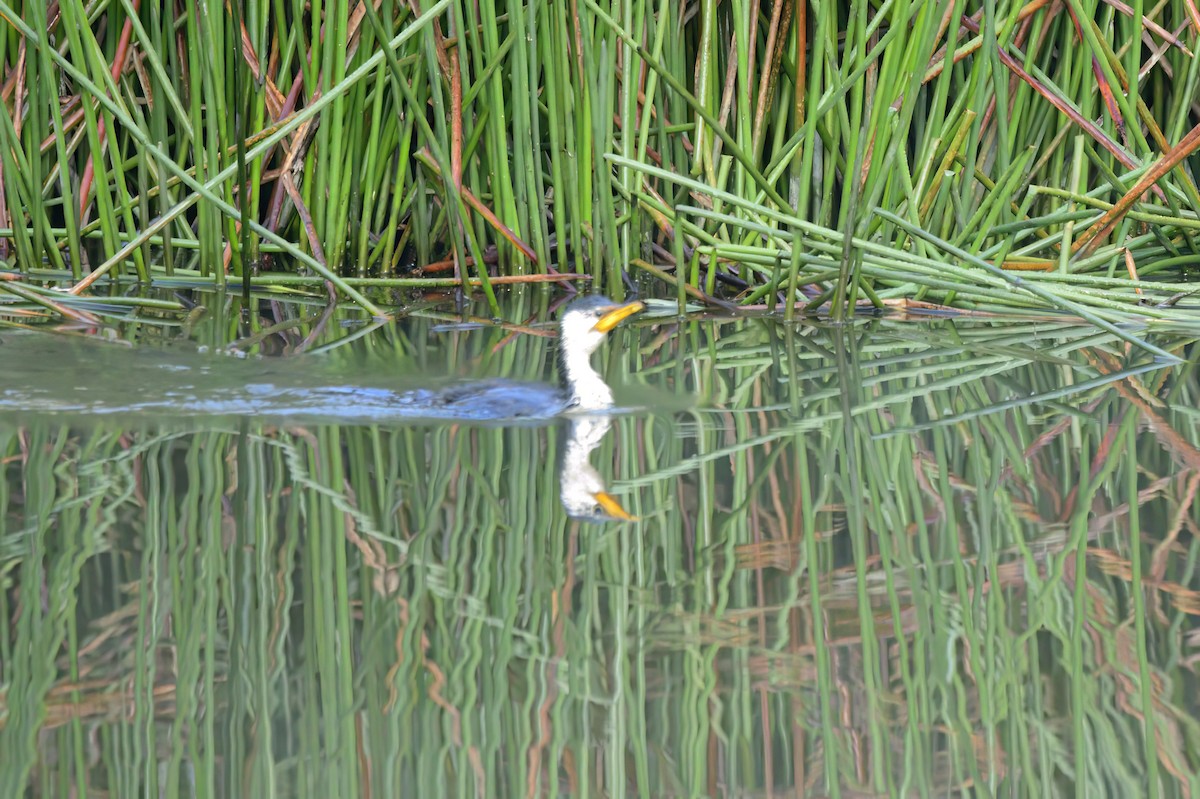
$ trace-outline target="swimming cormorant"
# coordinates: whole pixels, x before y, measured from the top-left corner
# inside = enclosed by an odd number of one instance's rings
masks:
[[[473,382],[439,389],[422,389],[406,392],[397,398],[398,408],[406,416],[470,421],[543,420],[569,414],[602,411],[613,407],[614,401],[611,389],[590,363],[590,357],[606,339],[609,332],[620,322],[645,308],[642,302],[616,303],[600,294],[578,299],[565,310],[559,324],[560,334],[559,352],[560,386],[499,379]]]

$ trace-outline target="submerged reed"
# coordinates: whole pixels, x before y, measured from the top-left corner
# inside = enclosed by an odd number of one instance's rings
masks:
[[[34,413],[0,432],[0,796],[381,796],[937,796],[985,792],[992,796],[1189,796],[1197,775],[1195,614],[1199,611],[1200,372],[1195,364],[1144,371],[1113,335],[1066,322],[802,325],[748,318],[689,324],[643,318],[622,328],[599,359],[607,375],[644,383],[640,391],[696,396],[694,408],[618,416],[591,461],[640,522],[602,526],[573,523],[559,507],[558,428],[236,421],[139,412],[135,421]],[[363,338],[334,323],[310,339],[304,326],[238,345],[253,353],[316,344],[344,367],[340,379],[371,374],[374,362],[440,363],[456,372],[541,379],[554,356],[548,339],[485,326],[435,335],[440,319],[409,318]],[[83,362],[111,376],[120,362],[144,371],[147,353],[40,335],[40,347],[89,347]],[[223,341],[237,310],[198,321],[196,343]],[[1194,337],[1158,339],[1172,353],[1194,345]],[[242,376],[214,368],[205,390]],[[521,314],[538,319],[547,309],[533,302]]]

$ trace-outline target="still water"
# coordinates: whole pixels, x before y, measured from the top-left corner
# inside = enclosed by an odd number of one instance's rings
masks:
[[[395,409],[403,392],[475,379],[553,380],[556,354],[549,294],[514,298],[502,324],[426,307],[386,326],[286,303],[259,304],[252,332],[239,330],[237,302],[208,297],[208,315],[124,323],[111,330],[0,331],[0,796],[542,797],[547,796],[1195,796],[1200,789],[1197,683],[1200,535],[1200,387],[1190,338],[1145,332],[1184,362],[1158,365],[1117,338],[1067,319],[861,319],[844,326],[650,312],[623,323],[592,361],[617,394],[618,413],[565,420],[478,423],[413,419]]]

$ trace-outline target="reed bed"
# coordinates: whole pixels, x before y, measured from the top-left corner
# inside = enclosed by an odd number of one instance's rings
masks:
[[[388,298],[371,280],[439,281],[479,289],[496,311],[495,279],[592,282],[616,294],[630,276],[649,293],[830,313],[907,298],[980,309],[1051,308],[1110,323],[1148,315],[1183,317],[1175,305],[1199,259],[1200,197],[1196,185],[1200,19],[1191,0],[1122,3],[1082,0],[895,3],[716,2],[532,2],[247,0],[230,4],[0,0],[0,186],[0,310],[61,320],[70,305],[40,300],[45,281],[65,281],[71,294],[128,292],[120,277],[143,285],[169,277],[244,287],[306,278],[377,316],[388,313]]]
[[[558,506],[560,428],[315,424],[139,417],[138,423],[34,414],[0,430],[0,721],[0,790],[6,795],[413,795],[511,796],[884,795],[1192,795],[1196,783],[1195,622],[1200,609],[1196,364],[1139,372],[1119,338],[1073,322],[791,325],[770,318],[678,325],[673,319],[629,324],[604,359],[605,373],[696,400],[691,409],[620,417],[590,460],[641,522],[597,527],[568,520]],[[491,326],[433,335],[443,319],[415,317],[364,336],[332,324],[315,341],[346,369],[405,354],[473,372],[543,377],[549,341]],[[307,338],[289,327],[244,347],[256,353],[300,346]],[[195,337],[220,340],[238,313],[198,320]],[[1195,340],[1160,337],[1156,344],[1176,354]]]

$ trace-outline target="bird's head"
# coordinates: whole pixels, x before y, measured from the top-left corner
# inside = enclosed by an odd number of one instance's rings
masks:
[[[626,303],[617,303],[602,295],[593,295],[576,300],[565,311],[560,321],[561,347],[566,355],[573,356],[579,353],[589,357],[604,341],[608,332],[625,319],[644,309],[644,304],[638,301]]]
[[[608,492],[603,480],[594,468],[585,462],[581,464],[574,464],[572,469],[563,471],[561,478],[560,497],[563,508],[570,517],[581,521],[596,522],[623,521],[639,521],[640,519],[626,510],[615,496]]]

